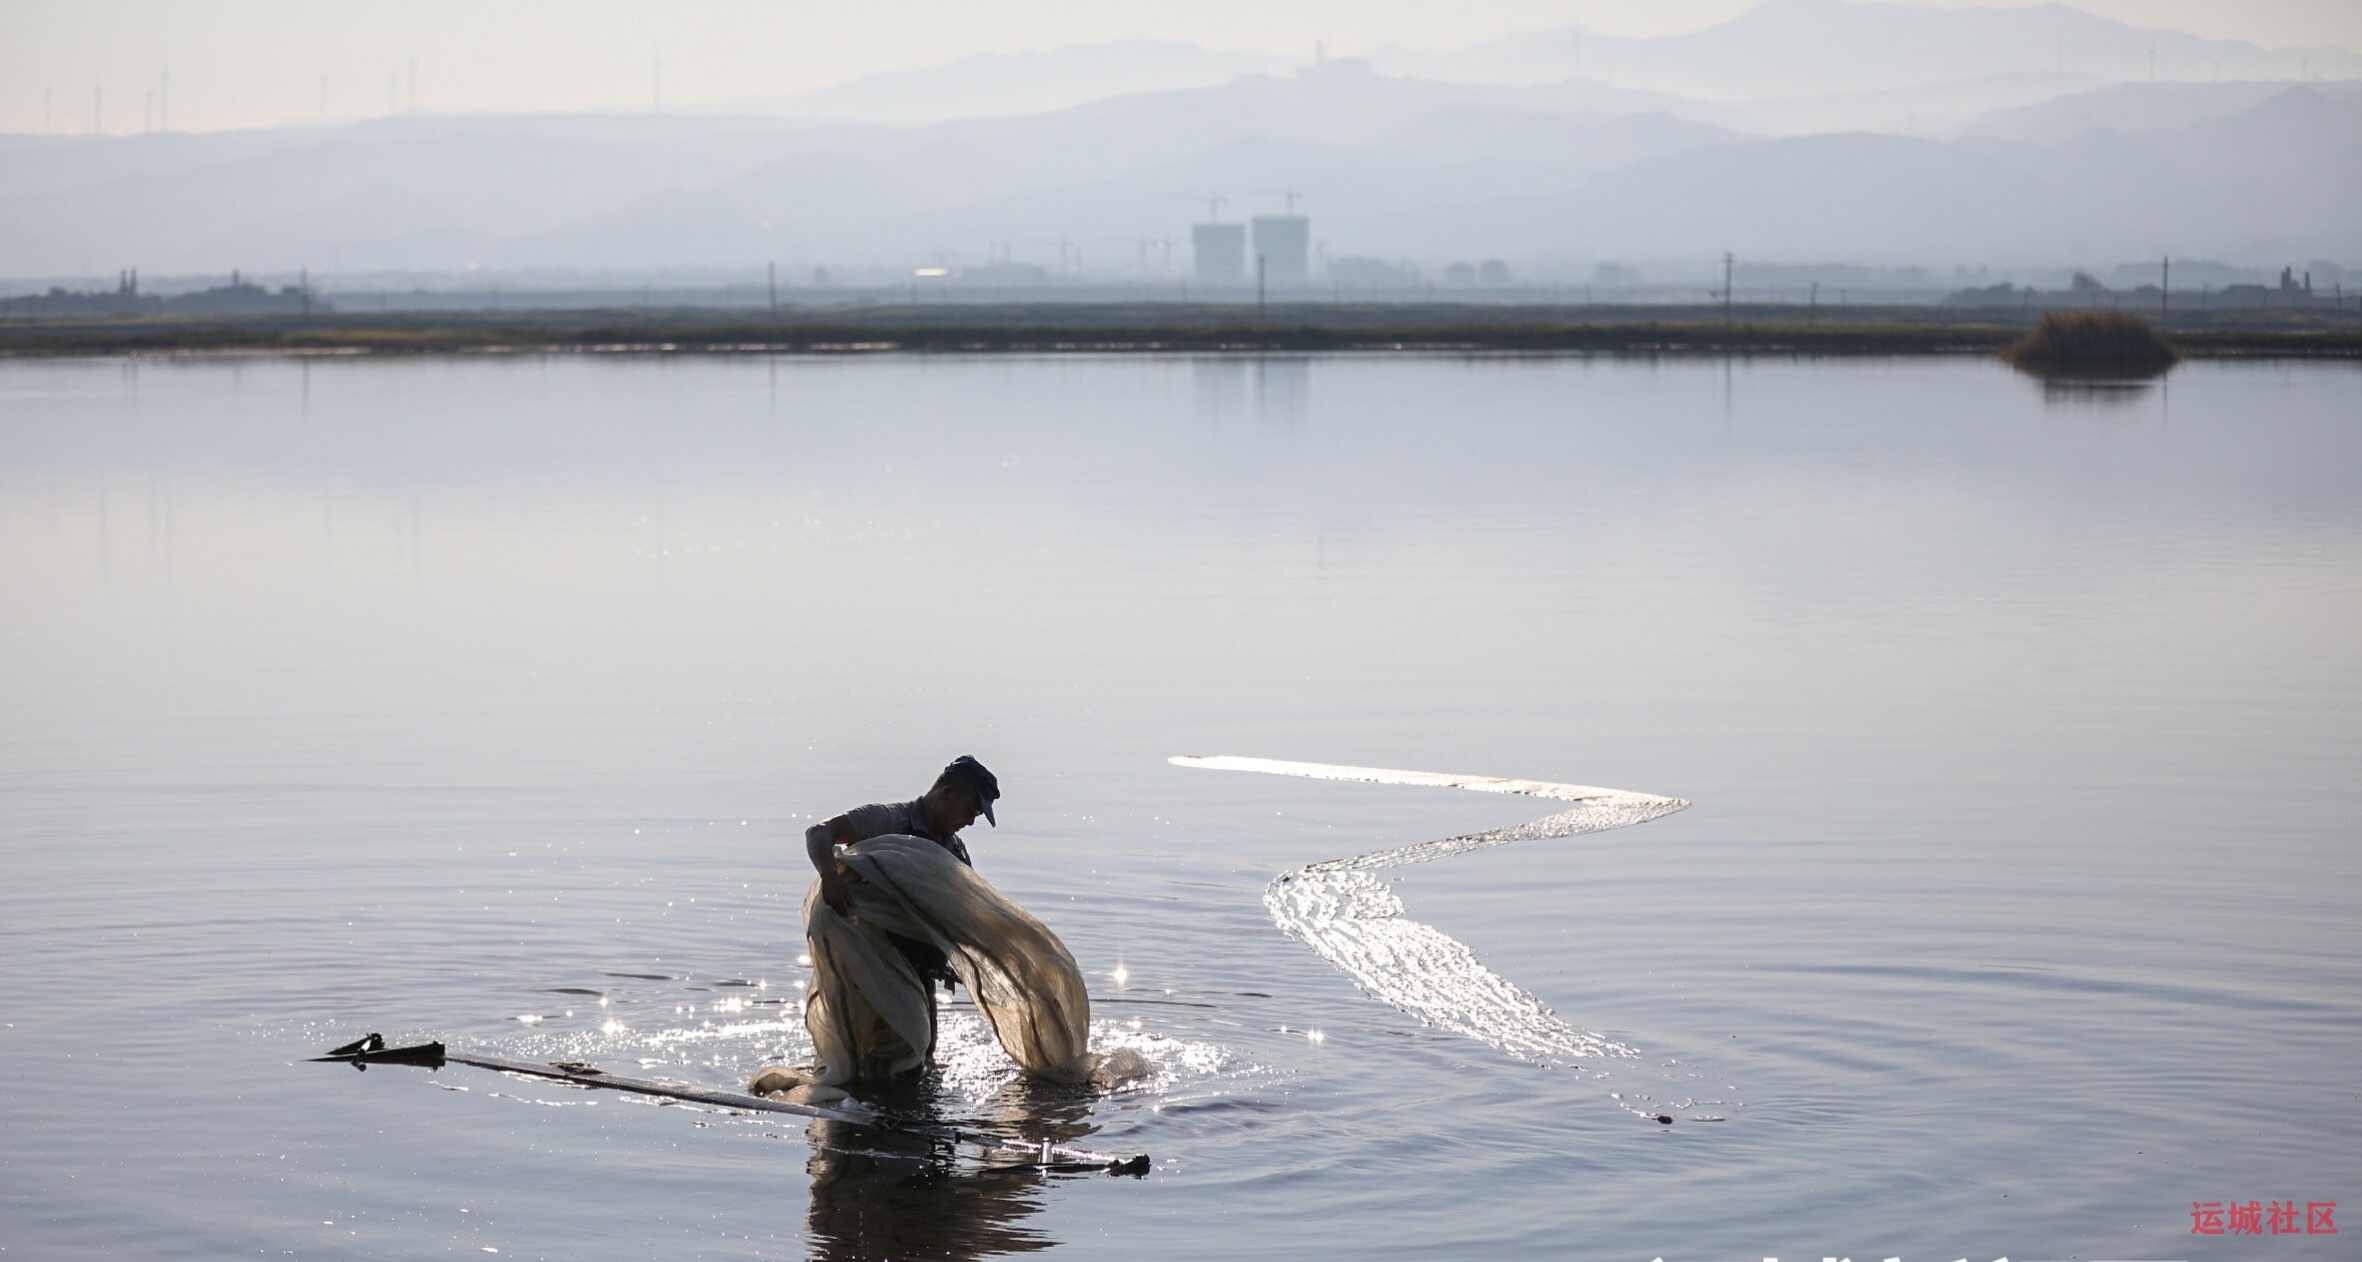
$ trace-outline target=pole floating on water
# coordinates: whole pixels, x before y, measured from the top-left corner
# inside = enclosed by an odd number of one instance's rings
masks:
[[[915,1135],[950,1146],[968,1144],[995,1158],[1017,1158],[1021,1164],[1047,1170],[1102,1170],[1109,1174],[1139,1176],[1147,1174],[1151,1164],[1147,1154],[1108,1154],[1045,1141],[1029,1142],[953,1125],[894,1121],[878,1117],[864,1108],[802,1104],[745,1094],[611,1074],[583,1062],[532,1062],[476,1053],[453,1053],[440,1041],[390,1048],[380,1034],[373,1033],[311,1060],[347,1064],[363,1072],[371,1065],[402,1065],[437,1070],[448,1064],[464,1065],[590,1089],[604,1089],[721,1107],[741,1112],[787,1114]]]

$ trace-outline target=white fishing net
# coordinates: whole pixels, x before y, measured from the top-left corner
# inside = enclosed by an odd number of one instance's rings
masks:
[[[1026,1073],[1054,1081],[1108,1087],[1149,1071],[1136,1054],[1121,1049],[1103,1056],[1089,1051],[1090,999],[1072,954],[1053,932],[934,842],[891,834],[848,846],[838,856],[854,911],[842,916],[821,899],[817,881],[805,897],[804,914],[814,973],[804,1016],[815,1045],[814,1063],[807,1071],[767,1071],[756,1079],[755,1089],[777,1091],[887,1079],[925,1066],[936,1041],[931,983],[920,976],[889,935],[927,942],[943,952],[1007,1055]]]

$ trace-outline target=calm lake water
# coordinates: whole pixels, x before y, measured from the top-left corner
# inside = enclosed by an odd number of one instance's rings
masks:
[[[2135,393],[2052,392],[1987,362],[1355,358],[564,358],[0,364],[0,1249],[15,1257],[978,1257],[1054,1247],[1082,1256],[2010,1259],[2351,1259],[2362,1212],[2362,373],[2347,365],[2192,364]],[[925,1163],[893,1140],[448,1069],[353,1071],[304,1059],[369,1031],[724,1086],[808,1048],[798,1018],[802,827],[852,804],[909,797],[963,751],[1000,773],[1002,827],[969,833],[981,872],[1060,931],[1092,979],[1100,1040],[1142,1049],[1154,1082],[1095,1100],[1017,1085],[968,1008],[948,1012],[945,1067],[906,1107],[1155,1159],[1143,1180]],[[1542,1063],[1388,1007],[1275,926],[1263,889],[1290,867],[1541,817],[1560,803],[1181,768],[1187,752],[1571,781],[1690,799],[1666,819],[1377,872],[1406,911],[1568,1024],[1640,1052],[1578,1068]],[[2300,1204],[2293,1232],[2194,1236],[2193,1202]],[[1668,1127],[1633,1116],[1613,1096],[1704,1100]],[[2338,1202],[2340,1236],[2304,1231],[2313,1203]]]

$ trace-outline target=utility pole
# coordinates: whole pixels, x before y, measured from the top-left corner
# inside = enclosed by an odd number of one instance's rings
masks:
[[[1733,256],[1731,252],[1725,251],[1725,278],[1723,290],[1726,323],[1730,322],[1732,311],[1732,292]]]
[[[1262,316],[1266,311],[1266,256],[1258,253],[1256,263],[1258,316]]]
[[[308,267],[299,268],[299,288],[301,297],[303,318],[308,321],[311,315],[311,296],[308,280]]]
[[[2161,296],[2161,314],[2168,313],[2170,309],[2170,257],[2166,256],[2162,259]]]
[[[767,282],[769,297],[769,307],[771,315],[775,317],[778,313],[778,303],[776,273],[776,264],[774,261],[767,263]]]
[[[1808,301],[1808,309],[1817,310],[1817,301],[1818,281],[1813,281],[1811,285],[1810,295]]]

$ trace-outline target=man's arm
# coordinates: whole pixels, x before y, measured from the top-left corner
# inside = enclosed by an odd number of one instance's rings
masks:
[[[840,914],[850,915],[852,910],[850,896],[837,869],[834,852],[837,846],[858,840],[845,825],[843,815],[810,827],[806,833],[807,854],[819,876],[821,896],[825,903]]]
[[[835,853],[837,847],[856,843],[888,832],[899,831],[895,809],[880,803],[856,808],[812,826],[806,833],[807,854],[820,878],[821,892],[824,902],[839,913],[849,915],[853,911],[850,895],[838,870]]]

